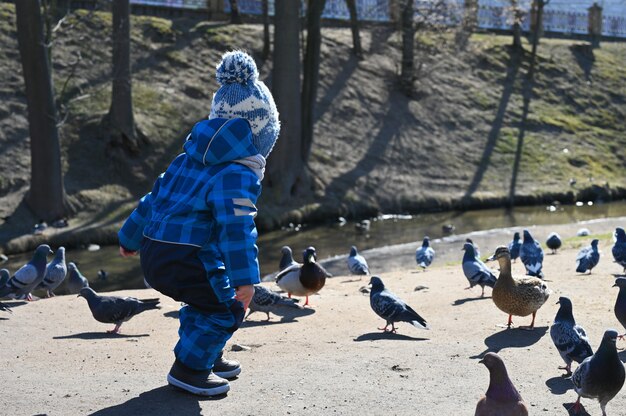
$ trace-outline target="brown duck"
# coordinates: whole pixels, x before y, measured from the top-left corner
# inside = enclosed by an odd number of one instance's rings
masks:
[[[535,277],[530,277],[514,278],[511,273],[511,256],[508,248],[504,246],[499,246],[494,254],[494,258],[498,260],[500,268],[500,274],[493,289],[492,298],[498,308],[509,315],[507,326],[509,329],[512,324],[512,315],[521,316],[527,316],[532,314],[532,321],[529,327],[523,329],[533,329],[537,310],[546,302],[551,292],[543,280]]]
[[[308,296],[318,292],[323,288],[327,277],[333,277],[322,266],[316,263],[316,252],[314,247],[308,247],[303,253],[303,265],[295,264],[280,272],[276,277],[276,284],[283,290],[287,292],[289,297],[292,295],[307,297],[304,306],[309,306]]]

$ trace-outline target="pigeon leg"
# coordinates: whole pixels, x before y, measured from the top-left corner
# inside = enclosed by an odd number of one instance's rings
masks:
[[[389,325],[389,323],[387,323],[384,328],[378,328],[378,329],[383,331],[386,332],[387,332],[387,328]]]
[[[49,291],[47,291],[47,296],[48,298],[55,297],[55,294],[53,292]]]
[[[31,293],[28,293],[26,297],[26,300],[30,302],[32,302],[34,300]]]
[[[270,316],[269,312],[266,312],[267,316],[267,320],[265,320],[269,322],[270,320]]]
[[[482,297],[480,298],[484,297],[484,285],[482,288],[482,292],[480,297]]]
[[[512,316],[513,315],[509,314],[507,326],[508,329],[510,329],[513,323],[512,320]]]
[[[303,307],[306,306],[312,306],[309,303],[309,298],[307,294],[305,302],[303,305]]]
[[[566,377],[568,377],[572,375],[571,368],[571,363],[570,363],[565,366],[559,366],[558,369],[566,370],[566,374],[563,375]]]
[[[254,312],[250,309],[248,309],[248,313],[244,318],[244,320],[248,320],[246,319]]]
[[[391,332],[395,334],[396,332],[397,334],[397,331],[393,322],[392,323],[392,328]]]
[[[578,396],[577,400],[570,410],[572,410],[574,414],[578,414],[580,412],[582,405],[581,407],[580,400],[581,396]]]
[[[291,293],[288,292],[288,298],[292,299],[291,298]]]
[[[107,331],[108,333],[112,333],[119,334],[120,332],[120,330],[121,324],[116,324],[114,329]]]

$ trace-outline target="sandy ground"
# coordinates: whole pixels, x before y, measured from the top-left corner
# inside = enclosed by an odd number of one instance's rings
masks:
[[[320,414],[473,415],[475,404],[488,385],[488,371],[477,361],[486,351],[496,351],[503,357],[515,385],[529,405],[531,414],[566,415],[565,405],[577,399],[570,383],[556,367],[563,364],[549,336],[549,326],[557,310],[558,296],[567,294],[573,301],[575,318],[586,328],[595,351],[606,328],[622,330],[612,312],[617,289],[612,287],[615,273],[621,272],[605,247],[600,264],[591,276],[575,274],[574,248],[546,257],[545,272],[554,294],[539,312],[534,332],[498,328],[508,317],[496,308],[489,297],[478,299],[480,289],[463,290],[468,285],[459,265],[438,267],[422,272],[406,270],[381,274],[385,283],[427,319],[433,328],[428,332],[400,323],[398,335],[382,334],[377,328],[384,323],[370,310],[368,297],[358,291],[368,281],[339,276],[330,280],[318,296],[311,297],[315,307],[301,316],[281,318],[275,315],[266,323],[264,314],[253,314],[227,346],[229,357],[240,360],[244,369],[240,378],[232,382],[229,395],[216,399],[200,399],[168,387],[164,379],[173,359],[172,348],[176,340],[178,303],[162,297],[163,309],[143,313],[122,326],[123,335],[110,335],[104,332],[111,327],[91,319],[85,299],[64,295],[14,307],[13,314],[0,315],[0,342],[3,392],[0,399],[2,414],[13,415],[210,415],[315,415]],[[624,414],[626,395],[623,391],[607,406],[609,415]],[[159,294],[150,290],[116,292],[149,298]],[[582,400],[590,415],[600,415],[598,403]],[[252,347],[249,351],[231,352],[232,342]],[[516,318],[514,324],[527,325],[531,318]],[[512,269],[517,276],[524,271],[519,262]],[[413,291],[420,284],[429,289]]]

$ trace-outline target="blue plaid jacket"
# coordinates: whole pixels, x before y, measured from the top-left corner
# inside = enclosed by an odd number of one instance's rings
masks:
[[[184,152],[176,157],[164,173],[158,177],[151,192],[144,196],[121,228],[118,234],[120,245],[129,250],[138,250],[143,237],[170,243],[200,247],[199,256],[208,273],[225,269],[232,287],[258,283],[260,279],[256,245],[257,233],[254,221],[257,212],[255,204],[261,191],[261,181],[251,169],[233,161],[257,154],[257,150],[252,143],[252,133],[248,122],[242,118],[228,119],[217,118],[196,123],[184,146]]]

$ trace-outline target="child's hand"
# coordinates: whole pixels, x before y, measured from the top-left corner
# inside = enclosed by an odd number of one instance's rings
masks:
[[[249,304],[251,301],[254,294],[255,290],[253,285],[245,285],[235,288],[236,295],[235,293],[235,299],[243,303],[244,307],[244,311],[248,309]]]
[[[137,251],[133,251],[127,250],[123,247],[121,245],[119,248],[120,255],[123,257],[128,257],[137,255]]]

